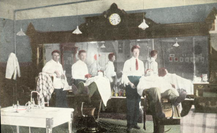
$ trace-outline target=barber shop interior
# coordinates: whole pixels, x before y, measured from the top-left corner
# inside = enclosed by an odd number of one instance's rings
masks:
[[[217,133],[217,1],[213,0],[175,0],[160,1],[136,0],[44,0],[33,1],[23,0],[0,0],[0,78],[0,95],[1,133],[8,133],[138,133]]]

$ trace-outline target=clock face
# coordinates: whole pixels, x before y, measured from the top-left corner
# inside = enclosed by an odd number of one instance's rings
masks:
[[[118,15],[120,14],[114,13],[109,16],[109,21],[111,25],[118,25],[121,21],[121,17]]]

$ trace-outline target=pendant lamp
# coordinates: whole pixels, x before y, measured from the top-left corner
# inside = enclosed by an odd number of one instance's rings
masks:
[[[144,17],[144,12],[143,15],[143,22],[137,27],[140,28],[143,30],[144,30],[149,27],[146,22],[146,21]],[[144,9],[144,0],[143,1],[143,11]]]
[[[76,6],[76,11],[77,21],[77,25],[76,29],[71,33],[75,34],[82,34],[82,33],[79,28],[78,23],[78,14],[77,3]]]
[[[176,39],[176,43],[172,45],[175,47],[179,47],[179,45],[177,41],[177,37]]]
[[[16,35],[19,36],[26,36],[26,35],[23,31],[21,27],[19,33],[18,31]]]

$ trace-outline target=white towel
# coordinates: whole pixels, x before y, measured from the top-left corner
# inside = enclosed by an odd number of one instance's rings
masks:
[[[168,73],[164,78],[172,84],[174,84],[177,90],[178,89],[185,89],[187,93],[187,94],[191,94],[195,93],[193,91],[193,83],[192,81],[181,77],[175,74]]]
[[[68,86],[70,85],[68,84],[66,75],[64,73],[64,77],[66,78],[62,79],[61,80],[63,84],[63,91],[67,91],[72,90],[72,86]]]
[[[101,75],[100,76],[96,76],[88,79],[86,81],[85,86],[89,86],[92,82],[95,82],[96,84],[101,97],[104,105],[106,106],[107,105],[107,101],[111,98],[111,91],[110,82],[108,78],[104,77]]]
[[[54,90],[53,83],[51,78],[47,73],[41,72],[40,72],[38,76],[37,84],[36,91],[37,89],[37,93],[38,91],[40,95],[40,99],[43,98],[47,98],[45,99],[49,101]]]
[[[137,86],[137,92],[141,97],[143,93],[143,92],[145,89],[149,89],[155,87],[159,88],[161,93],[162,93],[168,90],[168,89],[172,89],[172,85],[167,81],[164,78],[156,76],[157,75],[153,75],[151,76],[146,76],[148,77],[143,76],[141,77],[138,85]]]
[[[5,78],[10,79],[11,79],[13,75],[13,79],[16,80],[17,76],[20,77],[21,77],[20,70],[20,68],[17,57],[16,56],[14,53],[10,53],[7,63],[6,67],[6,71]]]

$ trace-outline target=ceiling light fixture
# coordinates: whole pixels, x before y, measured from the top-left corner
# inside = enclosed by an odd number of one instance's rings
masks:
[[[106,48],[105,45],[105,41],[101,41],[100,43],[102,43],[101,47],[99,47],[103,49]]]
[[[138,27],[142,29],[143,30],[144,30],[149,27],[146,23],[146,20],[144,18],[143,21]],[[144,16],[144,15],[143,14],[143,16]]]
[[[75,34],[82,34],[82,33],[79,28],[78,23],[78,14],[77,3],[76,6],[76,11],[77,21],[77,25],[76,29],[71,33]]]
[[[21,27],[20,31],[15,35],[20,36],[26,36],[26,35],[23,31]]]
[[[143,12],[143,22],[138,26],[138,27],[142,29],[143,30],[144,30],[149,27],[146,22],[145,18],[144,17],[145,16]],[[144,9],[144,0],[143,1],[143,11]]]
[[[26,35],[23,31],[21,27],[19,33],[18,31],[16,35],[19,36],[26,36]]]
[[[179,47],[179,45],[177,41],[177,37],[176,39],[176,43],[172,46],[177,47]]]
[[[103,43],[100,48],[106,48],[104,44],[105,43]]]

